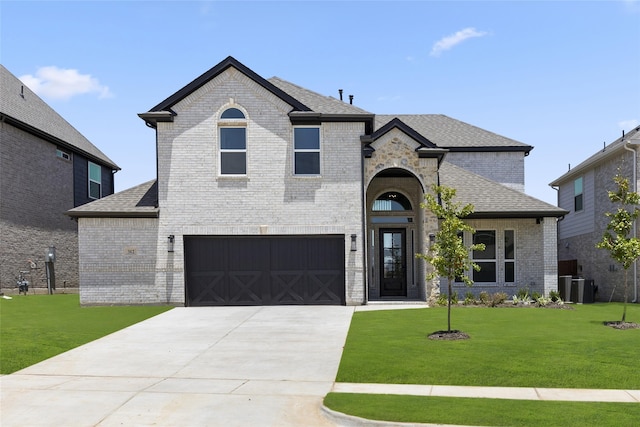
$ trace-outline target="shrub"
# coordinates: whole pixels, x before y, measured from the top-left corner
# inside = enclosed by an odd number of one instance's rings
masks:
[[[535,300],[538,307],[543,307],[549,304],[552,301],[548,298],[542,297],[540,296]]]
[[[531,299],[534,301],[536,301],[543,296],[538,292],[534,291],[531,295]]]
[[[508,297],[506,293],[502,292],[498,292],[491,295],[491,297],[490,306],[494,307],[501,304],[505,302]]]
[[[526,287],[522,288],[521,288],[517,291],[516,295],[519,300],[523,300],[527,298],[529,295],[529,289]]]
[[[485,291],[481,291],[479,295],[479,299],[482,305],[489,305],[490,300],[490,296],[488,292]]]
[[[467,291],[465,295],[465,298],[463,304],[466,305],[474,305],[476,304],[476,300],[475,297],[473,293],[469,291]]]
[[[560,295],[558,291],[550,291],[549,294],[549,299],[551,299],[551,301],[556,302],[560,300]]]
[[[439,306],[447,306],[448,302],[447,296],[448,295],[440,293],[442,294],[439,294],[437,300],[436,299],[436,304]]]

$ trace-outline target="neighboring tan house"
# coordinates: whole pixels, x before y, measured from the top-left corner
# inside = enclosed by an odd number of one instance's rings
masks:
[[[629,179],[632,191],[638,191],[638,150],[640,150],[640,127],[637,127],[605,147],[549,184],[558,190],[558,206],[570,212],[558,224],[558,242],[559,274],[585,278],[592,281],[597,290],[596,298],[601,301],[623,301],[624,269],[611,258],[608,251],[595,247],[605,232],[609,219],[605,214],[616,210],[617,206],[610,201],[608,192],[618,189],[613,179],[618,172]],[[629,300],[638,301],[638,272],[635,266],[630,269],[629,280],[631,292]]]
[[[557,289],[556,220],[567,212],[524,194],[524,159],[532,147],[442,115],[377,116],[341,100],[318,94],[278,78],[264,79],[230,56],[139,117],[156,130],[158,179],[68,212],[79,221],[81,304],[167,303],[185,305],[364,304],[374,301],[399,300],[425,301],[439,293],[439,283],[425,281],[429,267],[414,254],[427,251],[439,221],[419,205],[437,182],[458,189],[459,201],[477,206],[468,222],[478,229],[475,239],[488,245],[486,252],[473,254],[483,271],[473,274],[476,283],[471,290],[514,293],[522,286],[544,293]],[[460,283],[456,289],[463,293],[468,289]]]
[[[0,232],[2,243],[0,249],[0,285],[3,289],[15,287],[17,274],[22,271],[28,271],[26,276],[32,287],[46,287],[44,263],[48,249],[51,245],[56,247],[55,276],[57,288],[79,286],[77,223],[64,214],[67,210],[114,193],[113,174],[120,168],[74,128],[2,65],[0,65]]]

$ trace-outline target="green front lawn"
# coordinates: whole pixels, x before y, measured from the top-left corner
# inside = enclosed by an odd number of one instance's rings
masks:
[[[576,305],[574,310],[542,308],[508,308],[452,307],[452,328],[462,330],[471,336],[470,340],[454,341],[436,341],[427,339],[428,334],[446,328],[446,307],[421,309],[357,312],[353,318],[337,377],[337,382],[537,387],[636,389],[640,389],[640,329],[619,330],[603,326],[603,321],[619,320],[622,312],[622,304]],[[629,304],[626,320],[640,322],[640,305]]]
[[[59,295],[29,295],[25,296],[15,295],[11,300],[0,298],[0,374],[8,374],[26,367],[156,315],[170,309],[168,306],[128,306],[80,307],[78,294],[61,294]]]
[[[494,399],[432,397],[330,393],[325,399],[325,405],[336,411],[346,413],[363,418],[399,422],[475,426],[546,427],[554,426],[597,427],[636,427],[640,418],[640,404],[636,403],[570,402],[556,401],[538,401]]]
[[[603,325],[603,321],[620,320],[622,304],[577,305],[574,309],[456,307],[452,308],[452,328],[462,330],[472,337],[467,341],[434,341],[427,338],[430,333],[446,329],[446,307],[419,309],[359,312],[354,314],[336,381],[343,382],[491,386],[632,389],[640,389],[640,330],[617,330]],[[636,425],[640,415],[640,403],[622,403],[561,402],[352,394],[330,393],[325,400],[326,406],[337,411],[367,418],[396,421],[498,426],[538,426],[561,425],[626,426]],[[627,320],[640,322],[640,305],[628,305]]]

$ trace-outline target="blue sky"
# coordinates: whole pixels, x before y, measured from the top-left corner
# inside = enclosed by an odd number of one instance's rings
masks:
[[[254,1],[104,1],[0,1],[0,62],[23,81],[123,169],[115,175],[117,192],[155,178],[155,134],[137,117],[230,55],[265,78],[276,76],[322,94],[338,97],[338,88],[354,96],[354,104],[375,114],[443,114],[536,147],[526,159],[526,192],[555,205],[556,193],[547,184],[615,139],[640,124],[640,0],[603,1],[407,1]]]

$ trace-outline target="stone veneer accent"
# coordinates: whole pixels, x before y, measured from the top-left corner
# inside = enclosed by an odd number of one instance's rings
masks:
[[[412,299],[428,300],[439,292],[436,281],[427,283],[426,276],[432,267],[422,260],[415,260],[415,253],[425,252],[429,234],[437,231],[438,223],[436,217],[419,206],[424,200],[425,191],[430,191],[432,185],[437,184],[437,159],[429,158],[419,158],[416,150],[418,144],[398,129],[393,129],[370,145],[375,149],[370,158],[365,159],[365,174],[364,178],[367,188],[367,212],[368,218],[374,214],[370,210],[375,199],[386,191],[398,191],[406,195],[412,203],[413,209],[414,223],[407,226],[408,236],[413,230],[415,238],[413,243],[414,255],[410,253],[411,243],[408,239],[407,263],[410,263],[407,291],[407,298]],[[379,280],[377,271],[369,269],[367,280],[370,300],[379,297]],[[376,176],[387,169],[401,169],[411,174],[415,178],[381,178]],[[368,257],[370,261],[377,255],[371,241],[367,241]],[[367,220],[367,239],[371,239],[371,231],[380,229]],[[374,260],[374,265],[379,264]]]

